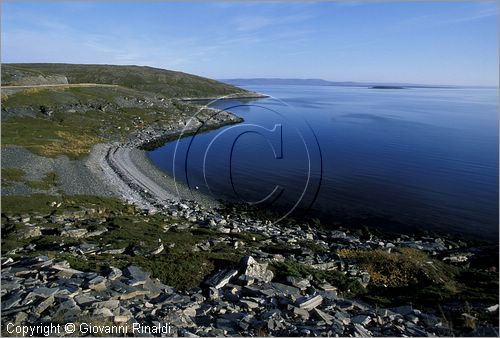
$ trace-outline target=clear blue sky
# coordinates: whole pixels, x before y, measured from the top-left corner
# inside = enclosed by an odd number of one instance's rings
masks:
[[[56,2],[38,3],[4,1],[2,7],[2,62],[53,62],[127,64],[147,65],[192,73],[213,78],[251,78],[255,77],[320,78],[337,81],[365,81],[473,85],[498,85],[499,69],[498,2],[415,3],[411,2],[364,3],[360,1],[351,3],[318,2],[314,3],[248,3],[224,2],[220,3],[124,2]]]

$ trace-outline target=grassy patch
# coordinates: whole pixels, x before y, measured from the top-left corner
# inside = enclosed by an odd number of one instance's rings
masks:
[[[33,107],[35,111],[35,116],[13,116],[2,122],[2,143],[22,146],[39,155],[53,157],[60,155],[66,155],[74,159],[79,159],[87,155],[94,144],[109,140],[120,140],[129,135],[132,130],[140,129],[153,124],[170,124],[172,118],[176,117],[176,110],[168,112],[162,107],[134,108],[120,108],[116,102],[118,98],[128,97],[133,100],[143,100],[145,94],[131,89],[116,87],[74,87],[55,89],[51,88],[23,91],[1,99],[3,108],[8,109],[27,107]],[[71,111],[70,107],[86,105],[87,111],[83,112]]]
[[[101,140],[99,137],[86,134],[80,135],[68,132],[60,131],[55,133],[59,139],[59,140],[40,145],[38,149],[41,155],[52,157],[62,154],[66,154],[71,158],[79,158],[89,153],[92,146]]]
[[[25,173],[23,170],[16,168],[2,168],[1,171],[1,175],[2,181],[15,181],[19,182],[24,180]]]
[[[275,273],[278,279],[284,279],[288,276],[306,277],[311,276],[315,285],[318,286],[326,282],[338,288],[344,295],[355,296],[363,294],[366,291],[358,281],[350,279],[340,272],[336,271],[322,271],[313,269],[303,264],[291,261],[286,261],[282,263],[273,263],[271,267]]]
[[[410,248],[401,248],[398,250],[390,253],[383,250],[355,250],[343,249],[338,251],[339,256],[346,258],[353,259],[359,264],[361,268],[367,271],[371,277],[371,283],[376,286],[400,287],[404,287],[421,284],[440,284],[445,285],[450,288],[454,288],[454,276],[456,272],[455,268],[440,261],[432,259],[424,252]]]
[[[57,184],[58,177],[56,172],[48,172],[42,180],[36,181],[27,181],[26,184],[30,187],[35,189],[46,190],[47,190],[58,185]]]
[[[61,197],[45,195],[46,194],[33,194],[30,196],[22,196],[18,195],[14,196],[1,196],[1,201],[2,213],[11,213],[16,214],[37,212],[44,213],[48,213],[56,209],[49,205],[53,202],[63,202]]]
[[[95,123],[95,130],[92,120],[89,120],[84,124],[57,122],[49,119],[24,116],[19,116],[2,122],[2,142],[5,146],[10,144],[22,146],[39,155],[53,157],[62,154],[69,156],[71,158],[80,158],[89,153],[91,146],[101,139],[96,135],[97,127],[97,123]]]
[[[481,303],[485,302],[494,303],[498,302],[498,273],[457,267],[432,258],[422,251],[409,248],[401,248],[391,253],[381,250],[341,250],[337,253],[342,257],[352,259],[370,274],[371,278],[367,293],[363,296],[367,301],[385,306],[397,305],[411,303],[421,306],[434,308],[436,304],[442,304],[459,301],[477,302]]]

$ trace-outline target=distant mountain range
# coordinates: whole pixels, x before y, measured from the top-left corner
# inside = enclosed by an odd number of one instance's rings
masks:
[[[450,88],[456,86],[434,85],[428,85],[405,83],[387,83],[365,82],[349,82],[331,81],[320,79],[296,79],[274,78],[257,78],[241,79],[222,79],[218,81],[237,86],[262,85],[297,85],[320,86],[338,86],[361,87],[376,87],[380,89],[388,88],[389,89],[412,88]]]

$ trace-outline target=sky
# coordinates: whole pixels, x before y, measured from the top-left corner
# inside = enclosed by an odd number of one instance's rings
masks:
[[[181,71],[217,79],[270,77],[289,78],[319,78],[334,81],[349,81],[498,86],[499,76],[499,49],[498,2],[362,2],[294,2],[288,3],[192,2],[188,3],[166,2],[97,1],[77,2],[72,1],[32,2],[6,0],[2,2],[1,62],[49,62],[144,65]]]

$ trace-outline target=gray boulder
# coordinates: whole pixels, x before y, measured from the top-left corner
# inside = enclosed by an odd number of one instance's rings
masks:
[[[242,258],[239,265],[240,266],[239,270],[241,274],[260,281],[266,282],[270,282],[274,276],[273,272],[267,269],[268,265],[267,263],[259,263],[251,256],[247,256]]]

